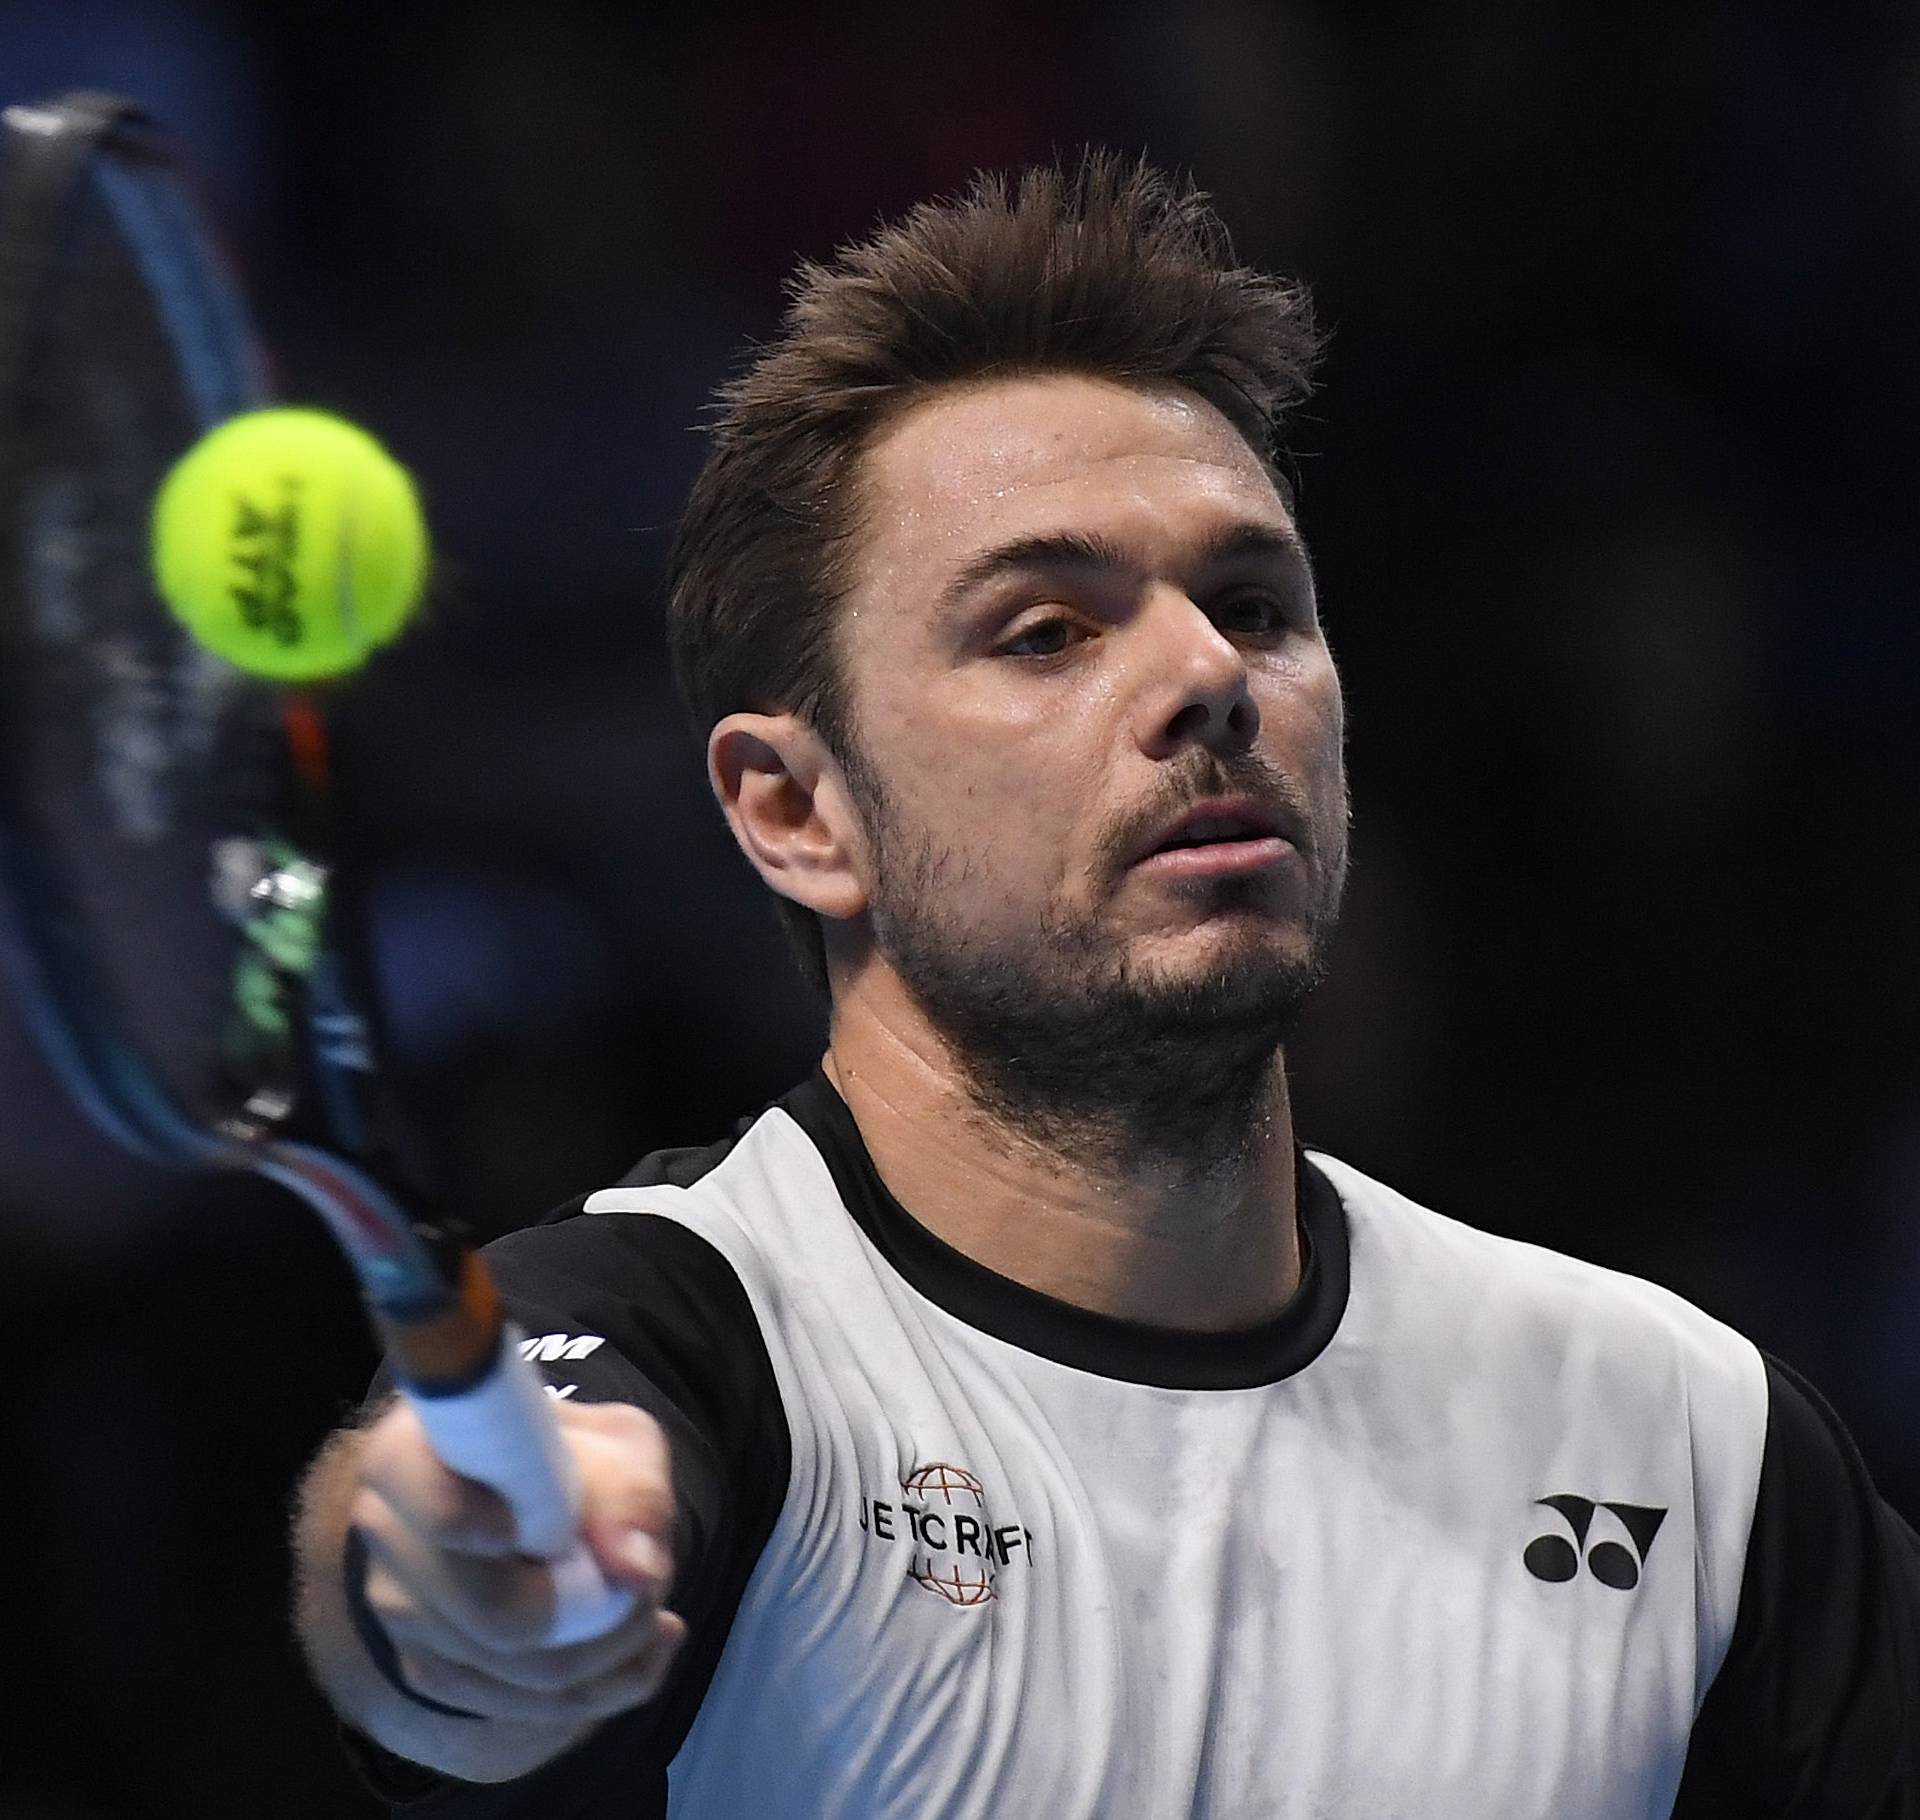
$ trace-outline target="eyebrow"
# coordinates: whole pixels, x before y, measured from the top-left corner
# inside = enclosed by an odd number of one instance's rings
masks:
[[[943,604],[952,607],[988,584],[1008,574],[1036,571],[1098,573],[1139,567],[1120,544],[1096,534],[1063,532],[1020,537],[982,552],[971,559],[943,590]],[[1196,551],[1195,571],[1258,561],[1291,563],[1312,574],[1305,543],[1291,529],[1241,522],[1210,536]]]

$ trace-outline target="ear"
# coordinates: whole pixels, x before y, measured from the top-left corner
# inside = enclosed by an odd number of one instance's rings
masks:
[[[770,888],[819,915],[843,920],[866,909],[863,830],[838,765],[817,732],[793,714],[734,713],[717,722],[708,737],[708,779],[744,854]]]

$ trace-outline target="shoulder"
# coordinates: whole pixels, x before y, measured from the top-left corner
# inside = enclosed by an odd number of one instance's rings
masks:
[[[840,1183],[846,1164],[824,1129],[831,1115],[821,1107],[833,1091],[817,1076],[740,1125],[728,1140],[702,1149],[662,1152],[645,1159],[618,1182],[582,1198],[568,1243],[588,1246],[604,1257],[668,1250],[680,1258],[696,1247],[723,1264],[755,1298],[775,1297],[794,1274],[831,1269],[838,1255],[858,1243]]]
[[[1673,1533],[1687,1535],[1694,1556],[1693,1603],[1698,1624],[1696,1693],[1702,1693],[1728,1643],[1739,1601],[1769,1424],[1770,1385],[1762,1355],[1746,1337],[1659,1285],[1540,1247],[1491,1234],[1426,1208],[1332,1158],[1315,1158],[1340,1195],[1348,1220],[1352,1282],[1349,1312],[1331,1352],[1391,1361],[1380,1384],[1491,1457],[1524,1461],[1537,1497],[1565,1492],[1659,1510]]]
[[[799,1127],[778,1102],[739,1122],[730,1134],[708,1144],[660,1149],[643,1156],[614,1182],[563,1202],[538,1219],[493,1241],[485,1248],[489,1260],[504,1274],[600,1286],[618,1293],[660,1271],[693,1282],[732,1274],[728,1246],[715,1244],[714,1227],[761,1213],[792,1179],[794,1161],[811,1162],[825,1181],[825,1171]]]
[[[1719,1382],[1758,1426],[1764,1424],[1767,1383],[1759,1349],[1737,1331],[1659,1284],[1542,1247],[1487,1232],[1420,1204],[1340,1160],[1314,1152],[1312,1160],[1334,1184],[1346,1211],[1358,1316],[1365,1320],[1369,1303],[1379,1318],[1445,1324],[1461,1340],[1565,1358],[1585,1357],[1595,1373],[1606,1373],[1610,1359],[1644,1378],[1659,1379],[1676,1370],[1702,1382]]]
[[[653,1406],[649,1391],[665,1392],[690,1413],[774,1404],[763,1322],[748,1285],[756,1276],[751,1247],[738,1242],[757,1196],[739,1191],[738,1176],[753,1177],[768,1129],[783,1125],[802,1146],[806,1140],[770,1107],[713,1144],[657,1151],[642,1158],[612,1186],[579,1196],[483,1248],[531,1360],[543,1369],[556,1393],[590,1401],[616,1397]]]
[[[1736,1628],[1725,1662],[1700,1711],[1676,1815],[1772,1812],[1782,1789],[1818,1789],[1820,1814],[1920,1814],[1920,1554],[1920,1539],[1878,1493],[1839,1418],[1811,1385],[1777,1360],[1768,1359],[1771,1419]]]
[[[493,1241],[484,1252],[534,1362],[545,1369],[558,1394],[646,1401],[619,1373],[624,1364],[692,1410],[773,1409],[780,1401],[770,1352],[786,1287],[796,1275],[833,1264],[822,1253],[850,1243],[853,1232],[810,1127],[811,1082],[743,1121],[716,1143],[651,1152],[611,1184],[556,1207],[540,1220]],[[579,1368],[583,1347],[601,1354],[594,1369]],[[839,1220],[820,1217],[828,1209],[841,1209]]]

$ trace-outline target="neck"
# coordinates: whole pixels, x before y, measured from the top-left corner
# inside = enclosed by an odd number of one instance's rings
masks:
[[[849,1107],[883,1182],[918,1221],[979,1264],[1049,1296],[1103,1315],[1174,1329],[1221,1332],[1252,1326],[1278,1313],[1300,1283],[1293,1135],[1285,1073],[1276,1050],[1206,1118],[1189,1105],[1171,1122],[1183,1135],[1175,1147],[1154,1146],[1153,1100],[1167,1095],[1166,1079],[1143,1079],[1137,1105],[1116,1105],[1105,1119],[1092,1108],[1077,1132],[1056,1120],[1015,1119],[973,1076],[891,976],[870,974],[836,999],[826,1072]]]

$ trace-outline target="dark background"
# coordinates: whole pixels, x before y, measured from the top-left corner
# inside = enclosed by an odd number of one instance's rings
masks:
[[[0,8],[0,101],[85,81],[142,96],[194,149],[278,351],[281,394],[367,421],[421,476],[443,553],[431,620],[360,683],[346,713],[349,805],[361,824],[404,1063],[453,1204],[496,1231],[615,1173],[646,1147],[710,1137],[805,1069],[822,1033],[747,869],[732,853],[663,670],[658,579],[669,528],[700,457],[701,400],[776,315],[785,271],[971,172],[1101,140],[1195,171],[1250,256],[1309,278],[1334,336],[1324,387],[1301,427],[1304,515],[1351,701],[1357,856],[1335,977],[1295,1058],[1303,1134],[1445,1212],[1667,1283],[1810,1373],[1843,1411],[1893,1501],[1920,1509],[1920,550],[1912,336],[1920,305],[1920,16],[1911,5],[1256,4],[1253,0],[798,11],[530,4],[263,6],[18,1]],[[372,1365],[349,1281],[305,1216],[261,1189],[155,1179],[108,1155],[65,1109],[0,1007],[0,1305],[16,1390],[0,1414],[8,1694],[0,1734],[0,1810],[10,1816],[347,1815],[361,1811],[284,1635],[284,1509],[291,1480]]]

